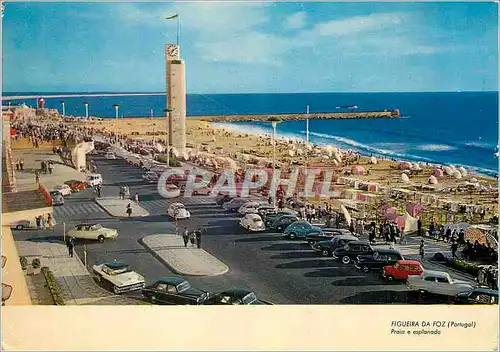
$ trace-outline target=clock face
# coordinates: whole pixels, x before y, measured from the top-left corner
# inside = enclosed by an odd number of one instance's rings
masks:
[[[179,51],[177,46],[176,45],[172,45],[167,47],[167,52],[170,57],[177,57]]]

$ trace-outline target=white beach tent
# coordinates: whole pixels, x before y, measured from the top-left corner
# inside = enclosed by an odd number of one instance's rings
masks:
[[[463,167],[459,167],[458,170],[462,175],[464,177],[466,177],[468,174],[467,170]]]
[[[456,170],[453,172],[453,176],[457,179],[461,179],[462,177],[462,173],[461,175],[460,171]]]
[[[370,162],[373,164],[377,164],[378,161],[376,160],[378,159],[373,156],[370,157]]]
[[[349,224],[351,223],[351,217],[346,207],[342,204],[340,207],[340,209],[344,215],[344,216],[348,225]]]
[[[408,212],[404,212],[406,213],[402,216],[405,222],[405,227],[404,225],[403,233],[404,235],[413,233],[417,231],[418,229],[418,219],[414,217],[412,217]]]
[[[448,166],[444,166],[443,169],[446,174],[447,175],[451,176],[453,173],[452,169]]]
[[[437,178],[433,175],[431,175],[428,179],[428,183],[431,184],[438,184],[438,182]]]
[[[406,173],[402,173],[401,176],[401,180],[405,183],[409,183],[410,181],[410,180],[407,174]]]

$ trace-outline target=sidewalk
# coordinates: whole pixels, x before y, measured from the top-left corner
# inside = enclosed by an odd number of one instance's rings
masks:
[[[127,205],[130,203],[132,210],[131,218],[138,217],[144,217],[149,215],[149,212],[147,211],[139,205],[136,204],[135,201],[128,199],[123,200],[119,198],[115,197],[102,197],[95,199],[96,203],[112,216],[120,218],[129,218],[128,214],[126,213]]]
[[[40,173],[40,182],[46,189],[50,191],[57,185],[70,180],[74,180],[85,181],[86,173],[80,172],[68,166],[63,164],[59,155],[54,155],[51,150],[25,150],[12,150],[14,162],[20,159],[24,159],[24,171],[18,171],[14,168],[17,189],[20,191],[32,190],[37,188],[35,177],[35,170],[41,168],[41,160],[52,160],[54,163],[54,168],[52,174],[46,174]]]
[[[184,247],[182,236],[171,234],[157,234],[148,236],[142,238],[142,243],[155,254],[156,257],[175,272],[182,275],[201,276],[213,276],[225,274],[229,269],[225,264],[201,248],[192,247],[188,242],[188,247]]]
[[[119,296],[105,290],[97,285],[88,271],[75,252],[73,257],[69,257],[67,248],[63,243],[52,241],[54,242],[17,241],[16,245],[18,249],[19,255],[27,258],[30,263],[33,258],[39,258],[42,266],[47,266],[51,270],[62,289],[62,297],[67,305],[79,305],[98,304],[119,305],[142,304],[142,302],[125,297]]]

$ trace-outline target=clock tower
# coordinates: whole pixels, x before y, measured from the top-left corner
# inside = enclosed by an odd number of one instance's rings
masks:
[[[180,57],[179,45],[173,44],[165,44],[166,68],[166,85],[167,89],[166,106],[173,111],[167,114],[167,128],[169,141],[169,145],[173,147],[181,153],[185,153],[186,143],[186,100],[185,77],[185,63]]]

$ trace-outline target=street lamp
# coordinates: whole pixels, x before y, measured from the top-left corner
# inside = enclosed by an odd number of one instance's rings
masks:
[[[85,108],[85,116],[87,120],[89,116],[89,104],[88,102],[84,102]]]
[[[170,108],[167,108],[163,110],[166,114],[167,128],[166,145],[167,155],[167,167],[171,166],[170,165],[170,154],[169,139],[170,135],[169,120],[169,113],[170,113],[174,110]]]
[[[114,104],[113,106],[115,109],[115,118],[118,119],[119,115],[119,104]]]
[[[272,124],[273,132],[272,136],[273,152],[273,170],[272,183],[270,189],[275,191],[274,192],[273,196],[272,194],[273,203],[273,207],[276,208],[276,189],[274,189],[275,182],[276,164],[276,142],[275,144],[276,138],[276,129],[277,123],[281,122],[282,121],[278,118],[270,118],[269,120]]]
[[[62,106],[62,115],[64,118],[65,114],[65,101],[60,101],[60,102]]]

